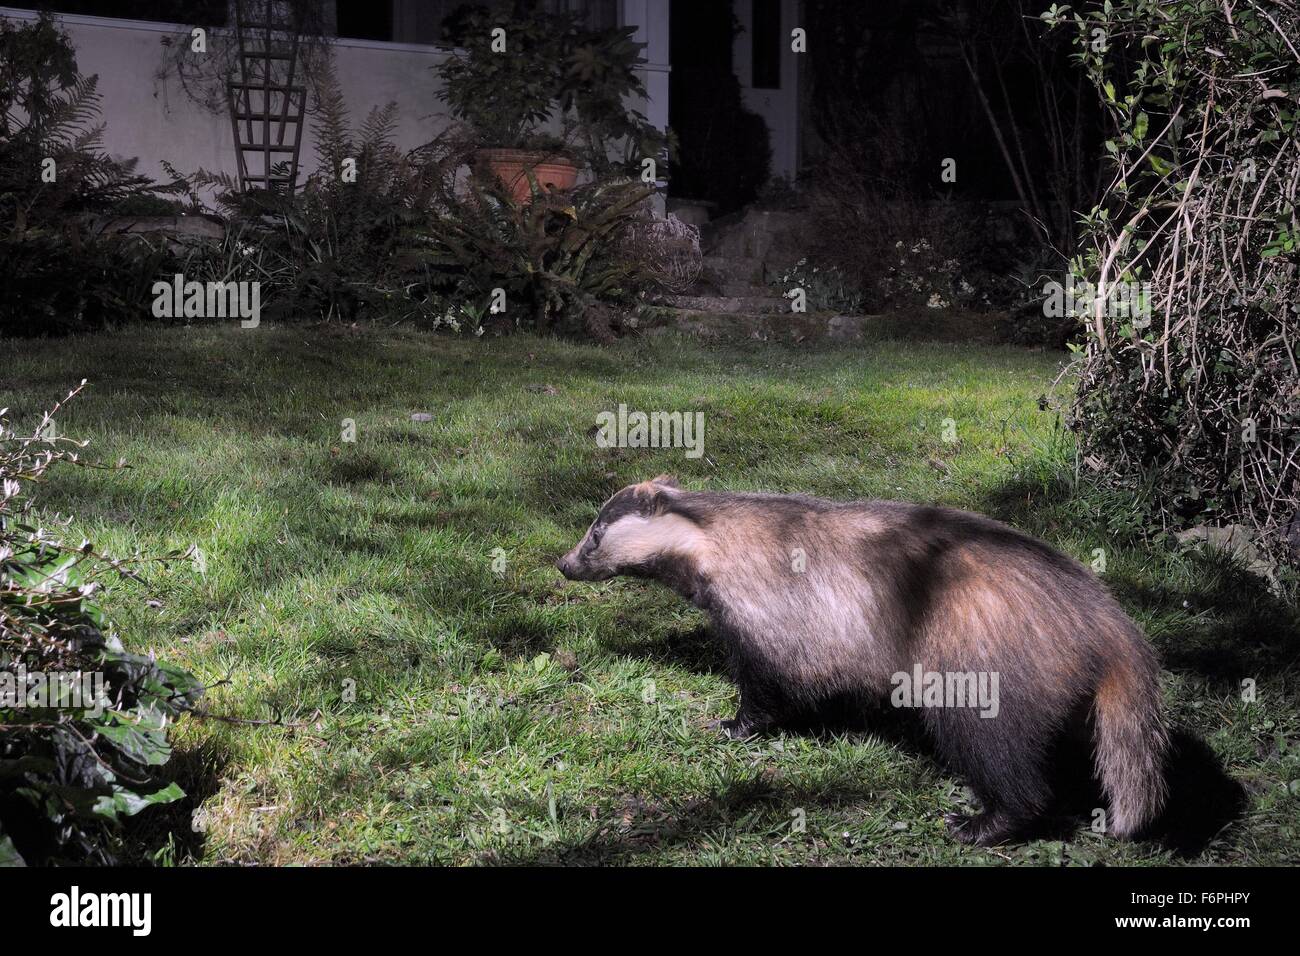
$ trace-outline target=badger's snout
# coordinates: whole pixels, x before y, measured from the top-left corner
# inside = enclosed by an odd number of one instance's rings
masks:
[[[583,559],[577,547],[557,560],[556,567],[567,579],[575,581],[596,581],[608,579],[613,576],[613,570],[602,567],[599,563]]]
[[[560,557],[555,564],[556,568],[569,580],[579,580],[579,566],[572,551]]]

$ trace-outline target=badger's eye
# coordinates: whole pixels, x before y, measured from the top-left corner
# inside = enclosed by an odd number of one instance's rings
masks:
[[[591,531],[589,546],[591,550],[598,548],[603,534],[603,528],[596,528]]]

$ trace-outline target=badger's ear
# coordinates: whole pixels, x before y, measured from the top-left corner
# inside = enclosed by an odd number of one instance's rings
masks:
[[[662,474],[651,480],[653,484],[671,488],[680,488],[677,478],[670,475]]]

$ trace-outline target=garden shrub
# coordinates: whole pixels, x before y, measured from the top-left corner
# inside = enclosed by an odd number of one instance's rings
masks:
[[[32,436],[20,437],[0,417],[0,864],[111,863],[118,857],[119,823],[151,806],[171,802],[185,796],[175,783],[160,783],[156,774],[171,756],[167,725],[191,707],[202,691],[195,677],[152,656],[129,653],[98,607],[98,596],[111,577],[137,577],[145,558],[114,559],[98,553],[90,543],[68,544],[38,524],[27,491],[57,463],[80,464],[76,443],[53,435],[53,411]],[[84,678],[95,699],[73,696],[72,683]],[[69,682],[50,683],[54,674],[68,675]],[[89,675],[102,675],[98,687]]]
[[[510,323],[606,337],[653,278],[655,263],[627,245],[637,229],[649,235],[648,186],[627,175],[645,149],[660,157],[670,141],[621,99],[643,92],[635,73],[639,49],[625,30],[584,31],[568,16],[543,20],[570,25],[555,50],[560,77],[546,96],[566,115],[597,180],[560,197],[535,191],[532,203],[518,204],[474,171],[473,153],[485,131],[453,130],[417,150],[403,151],[395,146],[396,106],[374,108],[355,130],[327,55],[314,68],[317,166],[294,193],[242,189],[229,174],[197,171],[161,188],[101,154],[94,79],[78,77],[71,46],[49,18],[0,34],[5,105],[18,107],[4,115],[0,214],[11,224],[0,243],[0,266],[10,275],[0,299],[0,333],[64,331],[150,317],[154,281],[180,273],[187,282],[257,281],[262,285],[262,316],[271,319],[401,319],[480,331],[497,289],[506,290]],[[86,215],[122,211],[205,211],[213,195],[228,224],[222,241],[99,235]],[[58,181],[46,188],[33,173],[46,155],[58,162]],[[668,256],[672,268],[692,266]],[[184,193],[187,203],[164,197]],[[13,115],[35,117],[20,125]]]
[[[805,293],[807,309],[814,312],[830,311],[845,314],[860,314],[864,298],[857,285],[836,266],[819,266],[810,263],[807,257],[802,257],[789,268],[771,277],[771,283],[781,289],[784,297],[792,298],[799,289]]]
[[[519,11],[515,15],[484,9],[470,11],[457,26],[455,41],[458,51],[435,69],[442,84],[438,94],[457,118],[467,122],[485,146],[526,149],[564,149],[564,143],[538,129],[556,112],[563,74],[559,68],[565,59],[568,35],[577,28],[577,17],[538,10]],[[511,45],[511,55],[502,55],[495,48],[494,29],[502,28]]]
[[[47,14],[28,24],[0,20],[0,275],[0,335],[46,334],[140,318],[148,314],[150,284],[166,255],[161,248],[138,236],[104,236],[97,234],[91,216],[110,213],[157,196],[158,189],[146,178],[133,173],[135,163],[112,160],[102,151],[97,77],[79,75],[72,45]]]
[[[916,161],[905,136],[851,105],[841,105],[824,123],[824,138],[818,160],[810,167],[803,192],[815,230],[809,235],[809,258],[823,269],[831,269],[860,294],[868,311],[928,307],[939,309],[957,305],[979,311],[1004,310],[1021,304],[1027,288],[1015,279],[1016,264],[1029,258],[1029,250],[1041,244],[1018,225],[1018,220],[981,201],[959,201],[916,186],[911,177]]]
[[[611,174],[637,174],[644,159],[666,160],[672,138],[648,122],[646,116],[628,104],[647,98],[646,90],[637,70],[643,65],[642,46],[634,40],[636,26],[587,29],[578,15],[516,6],[512,11],[469,8],[453,18],[451,39],[457,50],[436,69],[441,82],[440,96],[483,147],[534,150],[572,156],[602,177]],[[511,54],[503,57],[495,48],[497,28],[509,37]],[[543,127],[556,117],[560,120],[560,136]]]
[[[187,278],[262,278],[266,285],[266,316],[355,320],[379,315],[480,333],[501,289],[506,297],[496,323],[607,337],[620,309],[634,303],[649,266],[622,248],[619,240],[648,216],[645,202],[653,188],[614,171],[564,194],[545,193],[533,181],[532,202],[519,204],[473,162],[482,135],[458,128],[406,153],[394,146],[395,107],[373,109],[359,130],[352,130],[342,95],[328,61],[318,75],[314,108],[318,116],[318,165],[293,195],[260,191],[242,193],[231,176],[202,172],[189,179],[193,202],[200,203],[199,188],[213,187],[231,225],[227,241],[192,260]],[[348,181],[342,173],[355,162],[355,177]]]
[[[1080,62],[1100,94],[1113,128],[1107,147],[1114,178],[1104,202],[1084,218],[1083,252],[1074,262],[1076,315],[1087,332],[1072,417],[1085,467],[1117,487],[1148,490],[1153,517],[1162,524],[1243,523],[1266,532],[1275,543],[1300,504],[1300,380],[1296,351],[1300,333],[1300,248],[1296,190],[1300,169],[1297,115],[1300,99],[1300,9],[1293,4],[1198,0],[1171,5],[1150,0],[1110,0],[1078,10],[1054,6],[1043,19],[1072,28]]]
[[[424,256],[436,267],[457,269],[463,278],[459,294],[483,312],[489,312],[499,289],[505,292],[505,319],[543,331],[587,334],[604,341],[610,337],[620,309],[631,308],[652,277],[651,267],[624,244],[626,238],[651,220],[647,202],[654,189],[637,180],[623,177],[603,178],[561,194],[543,191],[530,174],[531,203],[516,203],[491,173],[474,171],[462,185],[444,184],[442,216],[429,236]]]
[[[229,225],[226,242],[189,262],[195,279],[234,277],[264,282],[264,315],[273,319],[337,319],[348,321],[371,317],[434,318],[444,309],[443,292],[454,284],[456,277],[431,268],[418,251],[441,214],[437,204],[456,177],[460,157],[438,143],[406,153],[395,146],[396,105],[373,108],[358,130],[352,128],[345,100],[329,59],[320,65],[314,86],[317,165],[293,194],[262,190],[242,191],[233,176],[202,171],[187,179],[193,203],[202,205],[201,189],[212,189]]]
[[[831,150],[807,191],[811,221],[818,225],[809,237],[810,260],[834,275],[836,283],[871,312],[920,306],[943,308],[958,305],[977,311],[1007,310],[1020,304],[1029,293],[1029,286],[1017,278],[1017,264],[1030,258],[1033,241],[984,204],[920,198],[901,193],[865,177],[845,181],[865,150],[848,145]]]

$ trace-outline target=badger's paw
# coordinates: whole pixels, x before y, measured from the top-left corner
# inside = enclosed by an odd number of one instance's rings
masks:
[[[726,720],[712,720],[707,725],[709,729],[723,733],[729,738],[735,740],[745,740],[754,737],[761,731],[762,727],[739,717]]]
[[[1019,828],[1013,821],[1002,815],[985,812],[973,816],[954,812],[944,815],[945,825],[952,836],[959,841],[967,844],[988,847],[1002,844],[1013,841]]]

